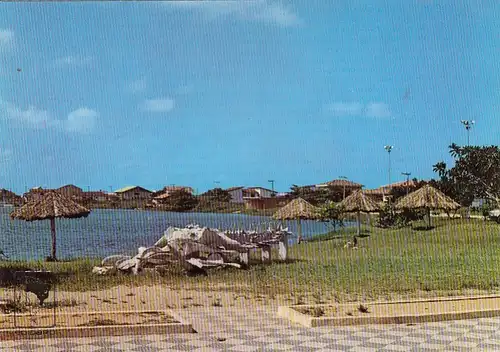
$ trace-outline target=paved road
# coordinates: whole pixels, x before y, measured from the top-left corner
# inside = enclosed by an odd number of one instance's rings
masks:
[[[134,351],[138,352],[181,351],[242,351],[292,351],[296,352],[347,351],[500,351],[500,318],[491,318],[410,325],[387,325],[352,327],[305,328],[277,317],[274,310],[261,308],[247,313],[241,310],[212,307],[202,309],[182,310],[177,313],[191,322],[198,333],[189,334],[108,337],[82,339],[52,340],[5,341],[0,344],[0,351],[41,351],[46,352],[61,351],[103,352]]]

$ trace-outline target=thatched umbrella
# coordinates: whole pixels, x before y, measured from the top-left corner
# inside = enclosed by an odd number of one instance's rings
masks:
[[[380,210],[380,206],[373,199],[363,193],[362,189],[354,192],[342,201],[339,205],[343,212],[350,213],[357,213],[357,235],[360,235],[361,229],[361,212],[366,213],[376,212]]]
[[[56,260],[56,241],[55,218],[76,218],[85,217],[91,212],[89,210],[57,192],[49,190],[44,192],[21,207],[13,211],[9,216],[13,219],[18,219],[28,221],[46,220],[50,219],[51,232],[52,236],[52,255],[51,259]]]
[[[298,242],[300,243],[302,236],[302,231],[301,220],[310,219],[319,219],[319,209],[303,199],[299,197],[293,200],[283,207],[276,212],[273,216],[273,218],[281,220],[297,220],[298,232]]]
[[[400,199],[395,206],[396,209],[426,209],[428,216],[428,224],[431,228],[431,209],[452,210],[457,210],[462,206],[446,195],[437,189],[429,185],[426,185],[421,188]]]

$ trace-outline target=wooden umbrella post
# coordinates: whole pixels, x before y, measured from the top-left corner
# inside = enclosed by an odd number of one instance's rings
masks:
[[[302,241],[302,231],[301,220],[299,217],[297,220],[298,242],[299,245]]]
[[[428,212],[428,227],[430,230],[431,226],[431,209],[429,208],[427,208]]]
[[[56,231],[55,218],[51,218],[50,221],[51,230],[52,240],[52,260],[56,261]]]
[[[358,209],[357,214],[357,223],[358,221],[357,228],[357,234],[359,237],[361,230],[361,219],[360,212]]]

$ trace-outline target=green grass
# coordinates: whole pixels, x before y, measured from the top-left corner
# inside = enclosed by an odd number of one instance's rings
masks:
[[[248,270],[231,269],[211,271],[208,277],[185,277],[180,270],[174,269],[163,277],[151,274],[137,277],[122,275],[107,277],[96,276],[91,273],[92,267],[100,262],[93,260],[80,260],[64,263],[17,263],[51,270],[62,275],[59,290],[80,290],[101,289],[117,285],[142,285],[162,283],[175,288],[225,289],[240,293],[262,294],[272,296],[277,294],[312,295],[317,300],[327,296],[343,300],[353,296],[377,299],[393,295],[457,294],[472,290],[488,292],[497,290],[500,285],[500,225],[480,220],[442,219],[433,219],[434,229],[425,231],[409,228],[389,230],[374,228],[365,229],[366,235],[358,240],[359,250],[345,249],[344,243],[352,238],[352,228],[340,234],[330,234],[322,241],[304,243],[290,248],[290,260],[286,263],[274,263],[270,265],[253,264]],[[11,262],[2,262],[0,266],[13,266]]]

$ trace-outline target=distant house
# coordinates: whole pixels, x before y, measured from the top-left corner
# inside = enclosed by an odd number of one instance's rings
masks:
[[[382,186],[375,189],[364,190],[364,194],[371,196],[374,200],[379,201],[387,201],[391,198],[390,194],[394,188],[405,187],[407,186],[411,188],[416,186],[416,182],[413,180],[409,180],[409,182],[405,181],[397,182],[387,185]]]
[[[259,187],[249,187],[242,189],[243,200],[247,209],[272,209],[277,207],[281,199],[276,197],[278,193],[267,188]]]
[[[340,189],[344,189],[345,187],[346,192],[351,192],[355,190],[362,189],[364,185],[357,183],[348,180],[340,179],[336,179],[322,184],[315,185],[315,188],[318,189],[329,187],[339,188]]]
[[[45,190],[41,187],[34,187],[27,192],[23,194],[23,198],[28,201],[40,199],[40,197],[48,190]]]
[[[86,192],[83,192],[81,196],[84,200],[92,200],[102,202],[107,201],[110,197],[109,195],[102,191],[90,191]]]
[[[75,185],[70,184],[61,187],[55,190],[64,196],[71,198],[77,197],[81,197],[83,192],[83,190]]]
[[[128,186],[115,191],[114,193],[122,200],[142,200],[147,199],[151,197],[152,192],[142,187],[138,186]]]
[[[225,190],[231,195],[231,199],[230,202],[235,203],[244,203],[243,195],[243,191],[244,187],[240,186],[241,187],[232,187]]]
[[[15,193],[5,189],[0,189],[0,204],[6,204],[17,205],[22,204],[22,197],[17,195]]]
[[[246,198],[268,198],[275,197],[277,193],[277,192],[261,187],[247,187],[242,190],[244,200]]]
[[[172,192],[180,191],[184,191],[192,195],[194,192],[193,188],[188,186],[166,186],[161,190],[155,193],[154,199],[164,199],[168,197]]]

